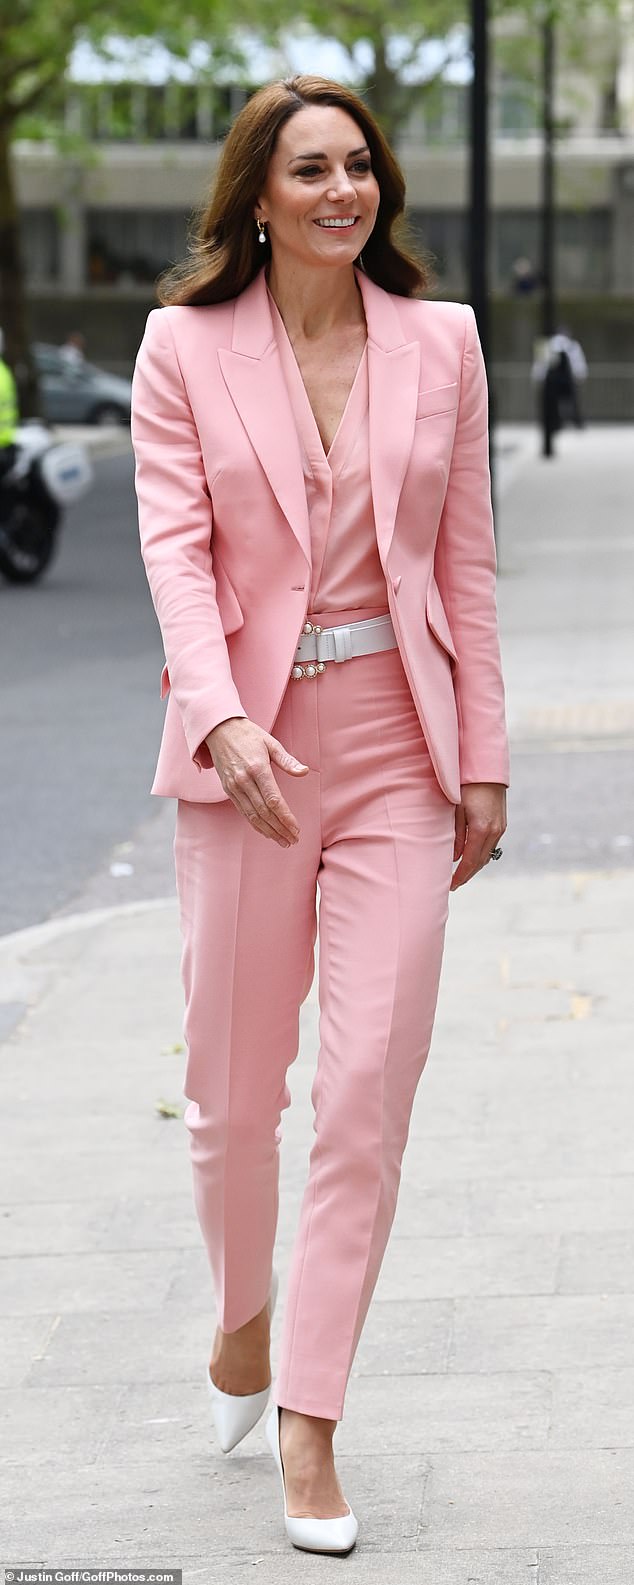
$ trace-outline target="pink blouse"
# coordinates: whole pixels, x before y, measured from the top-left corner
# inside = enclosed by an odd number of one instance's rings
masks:
[[[312,572],[308,614],[360,610],[366,616],[389,612],[385,577],[379,556],[374,521],[369,465],[369,422],[367,342],[337,431],[326,454],[294,351],[275,301],[269,291],[269,299],[278,349],[297,427],[302,452],[312,548]]]

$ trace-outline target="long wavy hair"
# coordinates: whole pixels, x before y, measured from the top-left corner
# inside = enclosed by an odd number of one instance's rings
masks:
[[[404,175],[380,128],[363,101],[351,89],[321,76],[299,75],[269,84],[257,91],[238,114],[225,140],[211,195],[198,211],[191,233],[187,258],[164,272],[156,285],[159,303],[199,305],[220,303],[236,296],[246,288],[271,256],[270,241],[260,246],[253,211],[266,180],[269,162],[281,127],[296,113],[306,106],[335,106],[346,112],[361,128],[371,154],[372,167],[381,193],[374,229],[363,247],[361,266],[366,274],[383,289],[405,297],[419,296],[430,284],[430,272],[425,261],[416,254],[404,221],[405,187]]]

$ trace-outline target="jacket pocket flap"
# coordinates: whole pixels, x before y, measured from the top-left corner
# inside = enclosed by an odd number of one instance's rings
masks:
[[[232,585],[217,554],[212,551],[212,568],[216,586],[216,602],[225,636],[239,629],[244,623],[244,615]],[[167,664],[165,664],[161,673],[160,688],[160,697],[164,698],[170,689],[170,678]]]
[[[417,399],[416,418],[426,417],[456,409],[458,404],[458,382],[452,383],[434,388],[419,391]]]
[[[216,585],[216,600],[223,628],[224,634],[229,634],[240,628],[244,623],[244,615],[236,594],[219,557],[212,544],[212,569]]]
[[[426,603],[426,614],[429,627],[438,641],[454,660],[458,659],[449,624],[436,581],[433,576],[427,588]]]

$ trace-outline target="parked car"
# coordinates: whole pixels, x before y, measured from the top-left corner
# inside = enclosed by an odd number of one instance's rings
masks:
[[[56,345],[36,342],[33,350],[40,383],[43,419],[55,423],[121,424],[130,422],[131,394],[131,382],[102,370],[86,360],[77,365],[73,364]]]

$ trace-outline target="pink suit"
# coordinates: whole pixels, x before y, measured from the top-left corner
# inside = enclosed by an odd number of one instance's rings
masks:
[[[175,308],[151,313],[134,375],[133,424],[142,551],[165,645],[170,700],[153,791],[178,798],[175,858],[181,912],[188,1057],[185,1081],[195,1200],[212,1270],[220,1326],[233,1331],[261,1309],[267,1298],[277,1219],[279,1119],[290,1098],[285,1075],[298,1050],[298,1011],[313,979],[319,891],[320,1046],[313,1090],[315,1140],[291,1264],[276,1399],[299,1411],[341,1419],[348,1376],[392,1225],[413,1097],[429,1051],[439,980],[460,782],[509,780],[495,601],[495,560],[488,479],[485,378],[473,317],[462,305],[424,303],[388,295],[359,273],[369,340],[327,460],[286,334],[261,274],[238,299],[212,308]],[[203,739],[228,715],[249,715],[311,768],[302,779],[275,774],[300,826],[300,842],[286,851],[256,832],[225,795]],[[289,680],[295,649],[306,614],[324,626],[390,609],[399,648],[331,665],[316,679]]]

